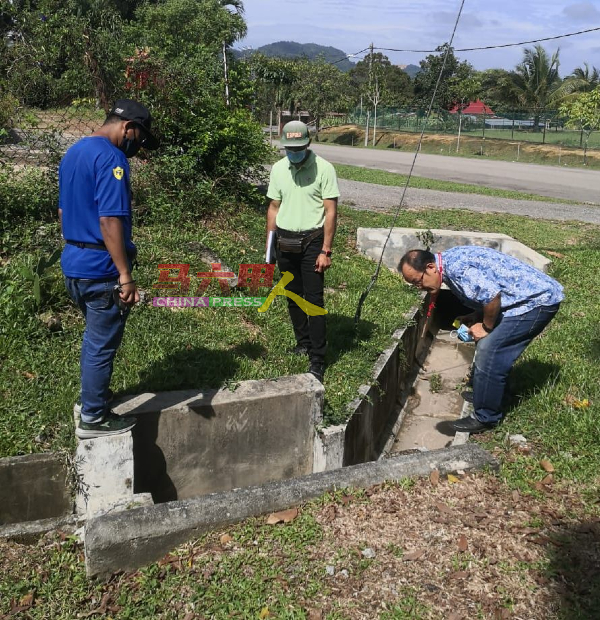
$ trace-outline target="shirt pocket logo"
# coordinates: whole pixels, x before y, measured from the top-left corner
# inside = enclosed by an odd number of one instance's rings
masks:
[[[119,167],[115,167],[113,170],[113,174],[116,179],[120,181],[123,178],[124,172],[123,168]]]

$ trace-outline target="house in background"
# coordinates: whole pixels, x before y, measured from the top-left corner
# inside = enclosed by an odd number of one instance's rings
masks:
[[[494,111],[480,100],[477,100],[473,102],[469,102],[467,106],[463,108],[459,111],[464,115],[477,116],[495,116]],[[452,114],[458,114],[460,106],[456,105],[456,106],[448,111]]]

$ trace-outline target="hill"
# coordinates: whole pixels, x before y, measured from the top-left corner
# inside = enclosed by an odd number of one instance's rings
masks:
[[[306,57],[310,59],[315,59],[321,55],[328,62],[336,62],[337,66],[343,71],[348,71],[356,65],[344,57],[348,54],[341,50],[330,46],[323,46],[318,44],[310,43],[303,44],[290,41],[280,41],[256,48],[253,51],[259,52],[267,56],[287,58]],[[241,56],[250,53],[250,50],[237,51],[237,54]]]
[[[420,67],[417,65],[411,64],[407,64],[409,65],[399,65],[400,68],[408,74],[411,79],[414,79],[415,75],[420,72]]]

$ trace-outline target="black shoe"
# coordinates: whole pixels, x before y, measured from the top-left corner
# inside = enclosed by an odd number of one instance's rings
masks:
[[[461,396],[465,402],[472,403],[474,399],[472,391],[461,391]]]
[[[323,361],[317,360],[311,360],[309,369],[309,373],[314,376],[323,384],[325,365]]]
[[[455,432],[467,432],[473,434],[491,430],[497,425],[493,424],[484,423],[473,416],[468,417],[453,421],[450,425]]]
[[[309,355],[309,348],[305,345],[297,344],[293,349],[289,350],[289,353],[300,356]]]

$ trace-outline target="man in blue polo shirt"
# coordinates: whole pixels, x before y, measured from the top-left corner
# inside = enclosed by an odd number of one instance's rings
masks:
[[[490,429],[497,425],[502,419],[501,404],[509,372],[517,359],[534,337],[541,333],[555,315],[564,297],[562,286],[546,274],[510,256],[489,248],[476,246],[459,246],[437,254],[422,250],[411,250],[402,257],[399,268],[406,282],[437,295],[443,282],[464,305],[474,309],[474,313],[458,318],[466,325],[477,344],[473,373],[473,399],[474,415],[452,422],[454,431],[475,433]]]
[[[131,202],[128,158],[134,156],[140,148],[155,149],[159,143],[151,133],[151,116],[145,106],[132,100],[123,99],[117,101],[109,113],[103,125],[90,136],[81,139],[67,151],[59,167],[59,216],[66,245],[61,256],[61,264],[68,292],[83,312],[86,324],[81,351],[81,403],[75,406],[75,411],[81,415],[76,434],[81,439],[124,433],[135,425],[135,418],[114,415],[108,406],[111,396],[109,387],[115,355],[120,344],[130,307],[140,299],[131,271],[136,250],[131,238]]]

